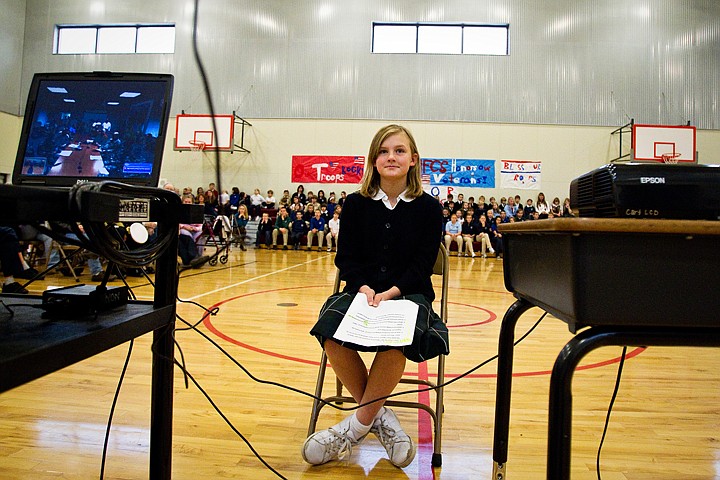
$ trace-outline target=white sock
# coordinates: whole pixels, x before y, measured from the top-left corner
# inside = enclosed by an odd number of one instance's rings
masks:
[[[15,282],[15,281],[13,276],[9,276],[5,278],[3,285],[9,285]]]
[[[22,262],[23,269],[26,270],[30,268],[29,264],[23,259]]]
[[[360,422],[357,418],[355,412],[350,419],[350,428],[348,434],[353,440],[357,441],[362,438],[369,433],[370,429],[372,425],[365,425]]]
[[[386,407],[382,406],[384,407],[381,407],[379,411],[378,411],[373,419],[373,423],[381,417],[385,412]]]

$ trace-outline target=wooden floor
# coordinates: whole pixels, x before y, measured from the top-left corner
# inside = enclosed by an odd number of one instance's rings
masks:
[[[446,389],[442,469],[431,470],[431,422],[427,414],[398,409],[403,426],[419,443],[417,459],[403,471],[391,465],[378,441],[370,437],[354,450],[349,460],[314,467],[303,463],[299,449],[305,439],[311,398],[254,381],[218,349],[193,330],[176,332],[187,368],[232,423],[268,463],[288,479],[491,479],[496,362],[492,362]],[[179,290],[181,298],[220,311],[198,327],[256,377],[313,392],[320,349],[308,331],[330,289],[334,273],[333,254],[323,252],[249,250],[231,250],[229,263],[182,272]],[[604,480],[720,479],[720,351],[709,349],[653,348],[646,350],[629,349],[634,355],[628,359],[603,450],[601,472]],[[90,479],[99,477],[103,439],[110,405],[128,348],[124,345],[0,395],[0,479]],[[549,316],[516,350],[508,470],[508,479],[542,479],[545,474],[549,369],[561,347],[571,338],[565,324]],[[173,471],[174,479],[276,479],[222,419],[192,383],[186,390],[180,370],[176,371]],[[451,379],[496,354],[500,320],[514,298],[504,290],[502,260],[452,257],[449,304],[451,347],[446,370]],[[119,399],[109,443],[105,479],[148,479],[150,335],[137,339]],[[595,458],[616,376],[619,348],[602,348],[586,358],[574,381],[573,479],[596,479]],[[188,323],[200,323],[204,311],[190,303],[179,303],[178,312]],[[320,429],[334,424],[347,414],[325,407],[319,420]],[[518,338],[539,318],[541,311],[533,309],[519,321]],[[149,298],[153,293],[144,279],[129,278],[139,298]],[[72,283],[57,274],[31,286],[36,293],[50,285]],[[406,374],[426,376],[426,369],[409,362]]]

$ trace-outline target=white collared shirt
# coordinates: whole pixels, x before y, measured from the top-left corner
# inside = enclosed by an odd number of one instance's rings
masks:
[[[378,192],[376,194],[373,198],[373,200],[381,200],[388,209],[393,210],[397,204],[391,205],[388,195],[380,188],[378,188]],[[398,195],[398,199],[407,202],[411,202],[413,199],[406,196],[407,189],[402,192],[402,193]]]

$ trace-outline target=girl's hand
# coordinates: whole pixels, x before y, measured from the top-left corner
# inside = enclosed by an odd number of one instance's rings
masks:
[[[370,305],[374,306],[378,306],[381,301],[393,299],[394,298],[400,296],[401,292],[397,287],[394,286],[384,292],[378,293],[375,294],[371,304]]]
[[[373,300],[375,295],[375,291],[367,285],[363,285],[359,290],[359,293],[362,293],[366,295],[367,299],[368,305],[372,306],[374,305]]]

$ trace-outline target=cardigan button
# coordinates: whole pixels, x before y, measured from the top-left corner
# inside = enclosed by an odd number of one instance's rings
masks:
[[[387,267],[383,266],[381,266],[380,269],[381,272],[384,273],[387,271]]]
[[[385,225],[386,229],[390,229],[391,228],[391,224],[390,223],[386,223]]]

